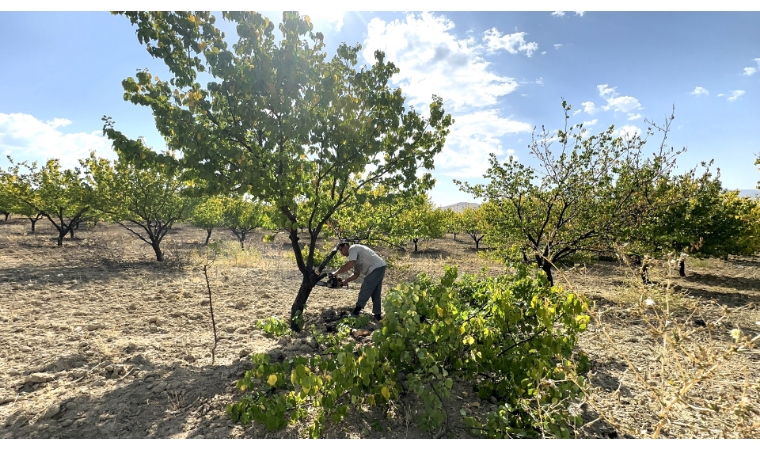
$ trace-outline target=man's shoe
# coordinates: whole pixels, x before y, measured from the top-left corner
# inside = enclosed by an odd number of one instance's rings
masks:
[[[374,317],[375,320],[380,321],[382,320],[382,315],[380,314],[375,314]]]
[[[361,308],[357,307],[355,307],[353,311],[351,313],[352,316],[359,316],[361,311]]]

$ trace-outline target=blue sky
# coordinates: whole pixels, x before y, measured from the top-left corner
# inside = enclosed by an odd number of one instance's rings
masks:
[[[687,147],[687,152],[679,158],[679,170],[686,170],[712,158],[721,170],[724,187],[731,189],[754,189],[760,177],[754,162],[760,147],[760,12],[476,12],[340,12],[308,11],[317,29],[324,32],[329,50],[342,41],[364,45],[361,63],[369,63],[374,49],[381,48],[402,71],[393,81],[403,89],[410,105],[423,105],[433,93],[444,98],[446,108],[456,119],[444,151],[436,158],[436,185],[431,196],[439,206],[473,199],[453,186],[452,179],[479,182],[487,167],[487,154],[494,152],[502,159],[514,154],[521,162],[532,163],[527,147],[534,126],[555,130],[563,125],[561,98],[573,105],[572,123],[584,122],[593,134],[613,124],[624,133],[646,129],[645,118],[661,123],[675,105],[675,119],[668,143],[676,148]],[[163,143],[154,126],[150,110],[124,101],[121,81],[143,67],[160,76],[167,70],[144,51],[127,19],[104,12],[0,12],[0,55],[4,68],[0,73],[0,155],[9,154],[16,160],[41,161],[56,157],[69,167],[94,149],[99,156],[114,157],[101,131],[103,114],[113,117],[117,128],[132,137],[144,136],[149,145],[161,150]],[[219,20],[230,36],[234,27]],[[275,21],[282,13],[267,13]],[[0,167],[9,165],[3,156]]]

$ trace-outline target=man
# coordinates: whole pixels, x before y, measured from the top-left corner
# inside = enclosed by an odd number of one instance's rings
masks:
[[[353,269],[354,274],[343,281],[343,285],[347,285],[348,281],[353,281],[361,275],[365,277],[360,289],[356,306],[351,314],[357,317],[371,296],[373,303],[373,315],[376,320],[381,320],[381,297],[382,283],[385,273],[387,263],[371,249],[363,245],[357,244],[352,245],[345,241],[341,241],[337,247],[338,251],[344,256],[348,258],[348,262],[333,273],[333,276]]]

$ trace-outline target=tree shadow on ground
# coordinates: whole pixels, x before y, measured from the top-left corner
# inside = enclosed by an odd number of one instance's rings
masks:
[[[741,277],[733,277],[720,275],[704,274],[693,272],[688,275],[687,279],[689,282],[698,283],[708,286],[740,290],[747,290],[756,292],[760,292],[760,279]]]
[[[719,290],[707,289],[690,286],[675,284],[673,287],[675,292],[679,292],[688,293],[689,295],[707,300],[715,300],[720,305],[734,308],[746,306],[751,303],[760,300],[760,293],[751,295],[742,293],[730,292],[723,292]]]
[[[757,256],[742,256],[740,257],[733,257],[725,262],[734,266],[752,267],[756,267],[760,268],[760,261]]]
[[[163,277],[169,275],[183,273],[182,265],[176,261],[161,262],[151,261],[133,261],[127,262],[103,260],[89,264],[78,263],[59,267],[44,267],[34,263],[18,265],[14,267],[0,269],[0,281],[11,283],[24,283],[34,280],[52,287],[65,285],[76,279],[78,284],[99,283],[113,279],[123,279],[125,272],[138,272],[149,278]]]
[[[439,258],[444,259],[448,258],[451,254],[449,251],[445,250],[424,248],[425,249],[420,249],[416,252],[412,251],[408,253],[409,257],[417,259],[422,258]]]

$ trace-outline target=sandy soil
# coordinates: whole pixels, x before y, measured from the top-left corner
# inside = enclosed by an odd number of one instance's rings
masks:
[[[225,416],[224,407],[239,395],[233,385],[249,366],[251,352],[268,352],[274,357],[313,352],[308,333],[272,340],[255,327],[256,320],[274,316],[286,318],[301,279],[282,234],[272,243],[262,243],[260,233],[249,238],[247,252],[234,252],[233,235],[217,230],[211,238],[222,238],[227,256],[218,256],[208,271],[218,335],[214,365],[211,356],[213,340],[205,276],[202,272],[205,231],[178,225],[163,242],[167,261],[158,264],[149,246],[114,224],[103,224],[80,230],[59,249],[51,225],[40,221],[33,236],[26,219],[12,218],[0,226],[0,438],[198,438],[303,437],[302,424],[269,434],[262,426],[237,426]],[[685,364],[689,358],[659,357],[663,347],[646,323],[656,321],[654,310],[642,309],[625,267],[613,262],[567,270],[559,283],[571,285],[595,301],[610,342],[595,324],[582,338],[580,348],[592,357],[590,400],[580,406],[589,425],[577,430],[578,437],[639,437],[650,435],[656,426],[660,407],[651,389],[665,382],[677,387],[699,368],[678,371],[676,359]],[[702,345],[717,357],[733,343],[727,332],[736,327],[753,336],[760,332],[760,264],[754,259],[694,263],[685,279],[675,279],[671,322],[693,331],[683,342]],[[385,290],[422,272],[442,275],[444,263],[457,264],[462,272],[478,272],[484,265],[497,274],[499,266],[479,256],[463,235],[456,242],[450,237],[425,243],[420,254],[383,253],[392,264],[386,277]],[[760,416],[757,387],[760,377],[757,349],[722,360],[720,367],[688,394],[722,405],[749,403],[749,425]],[[340,424],[328,426],[325,436],[335,438],[403,438],[430,437],[414,427],[414,405],[403,405],[387,414],[379,410],[360,411]],[[741,421],[728,414],[690,409],[678,403],[663,430],[666,437],[733,437]],[[306,323],[324,327],[323,312],[352,308],[358,292],[357,283],[348,289],[315,288],[306,310]],[[454,414],[461,408],[485,414],[497,405],[477,403],[469,386],[462,384],[446,408]],[[643,382],[635,377],[626,359],[649,377]],[[654,279],[665,279],[664,269],[655,269]]]

